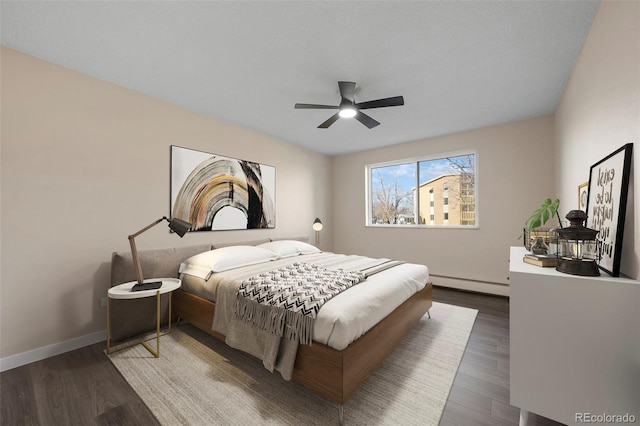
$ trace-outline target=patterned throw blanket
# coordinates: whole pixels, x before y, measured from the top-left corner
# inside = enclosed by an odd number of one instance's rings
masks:
[[[363,272],[346,272],[342,270],[332,270],[308,263],[296,263],[246,279],[241,284],[234,307],[234,315],[238,318],[268,332],[292,340],[297,340],[302,344],[311,344],[313,337],[313,323],[321,306],[331,298],[365,279],[367,275]]]

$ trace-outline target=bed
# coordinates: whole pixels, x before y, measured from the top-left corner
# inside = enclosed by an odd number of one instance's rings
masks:
[[[372,325],[361,325],[359,330],[346,337],[334,331],[308,345],[298,345],[292,366],[292,379],[338,405],[341,420],[343,406],[367,378],[382,362],[413,325],[428,312],[432,303],[432,286],[428,279],[428,270],[422,265],[405,264],[393,265],[387,269],[377,270],[363,282],[348,289],[328,301],[318,313],[317,323],[323,321],[321,314],[324,310],[341,312],[350,294],[361,294],[354,299],[359,301],[367,292],[362,283],[377,282],[380,289],[401,269],[420,271],[418,275],[413,274],[412,279],[425,281],[394,302],[394,306]],[[186,260],[222,246],[213,244],[169,249],[139,251],[145,277],[181,277],[184,285],[173,294],[173,312],[175,316],[224,341],[227,337],[222,331],[226,328],[214,327],[218,308],[218,318],[228,314],[228,303],[216,299],[216,291],[204,287],[212,277],[196,273],[192,275]],[[134,320],[129,316],[126,324],[115,325],[114,328],[126,328],[126,332],[114,336],[116,341],[153,328],[153,323],[149,324],[154,307],[139,303],[136,307],[121,305],[111,307],[115,311],[127,308],[127,313],[137,316]],[[135,279],[129,252],[116,253],[112,257],[112,286]],[[300,261],[311,263],[333,262],[332,253],[302,253],[297,257],[280,256],[270,265],[281,266]],[[242,246],[258,246],[273,242],[266,239],[237,243]],[[241,268],[218,272],[219,276],[242,275]],[[265,265],[247,265],[246,274],[251,274]],[[286,241],[300,241],[304,238],[292,238]],[[166,299],[163,316],[166,321]],[[315,326],[314,333],[323,335]],[[426,270],[426,276],[421,269],[415,266],[420,266]],[[224,293],[217,292],[218,299]],[[370,303],[364,300],[362,306]],[[288,245],[281,242],[280,247]]]

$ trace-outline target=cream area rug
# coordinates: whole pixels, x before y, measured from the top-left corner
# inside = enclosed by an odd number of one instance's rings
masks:
[[[269,373],[260,362],[228,347],[222,342],[187,324],[173,328],[171,334],[161,337],[160,358],[155,358],[140,344],[108,355],[112,362],[163,425],[338,425],[338,410],[337,406],[294,382],[285,382],[278,373]],[[438,425],[477,314],[476,310],[434,302],[430,311],[431,317],[424,316],[344,406],[344,425]]]

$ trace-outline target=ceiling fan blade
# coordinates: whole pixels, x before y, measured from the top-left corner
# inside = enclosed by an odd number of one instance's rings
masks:
[[[371,117],[359,111],[356,112],[355,118],[370,129],[371,129],[379,125],[380,123]]]
[[[339,117],[339,113],[337,113],[333,115],[328,119],[324,122],[317,127],[325,129],[332,125],[333,123],[337,121]]]
[[[355,104],[356,108],[361,109],[367,109],[384,107],[399,106],[404,105],[404,100],[402,96],[391,97],[382,99],[374,100]]]
[[[338,83],[341,97],[350,101],[353,102],[355,93],[356,84],[355,82],[351,82],[339,81]]]
[[[339,106],[322,105],[312,104],[300,103],[296,103],[294,106],[295,109],[339,109]]]

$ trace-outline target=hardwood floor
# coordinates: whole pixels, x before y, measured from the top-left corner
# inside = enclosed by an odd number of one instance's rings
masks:
[[[0,425],[158,425],[157,420],[103,353],[105,343],[100,343],[0,373]],[[509,405],[509,298],[465,292],[434,287],[434,301],[478,309],[479,313],[440,422],[440,426],[518,425],[519,410]],[[560,425],[555,422],[532,414],[530,418],[530,425]]]
[[[0,424],[8,425],[159,425],[155,417],[111,363],[104,353],[105,343],[99,343],[0,373]]]
[[[505,297],[474,293],[434,287],[433,299],[440,302],[477,309],[478,315],[441,419],[440,426],[502,426],[519,425],[519,409],[509,404],[509,299]],[[562,424],[531,413],[529,417],[529,425],[560,425]]]

